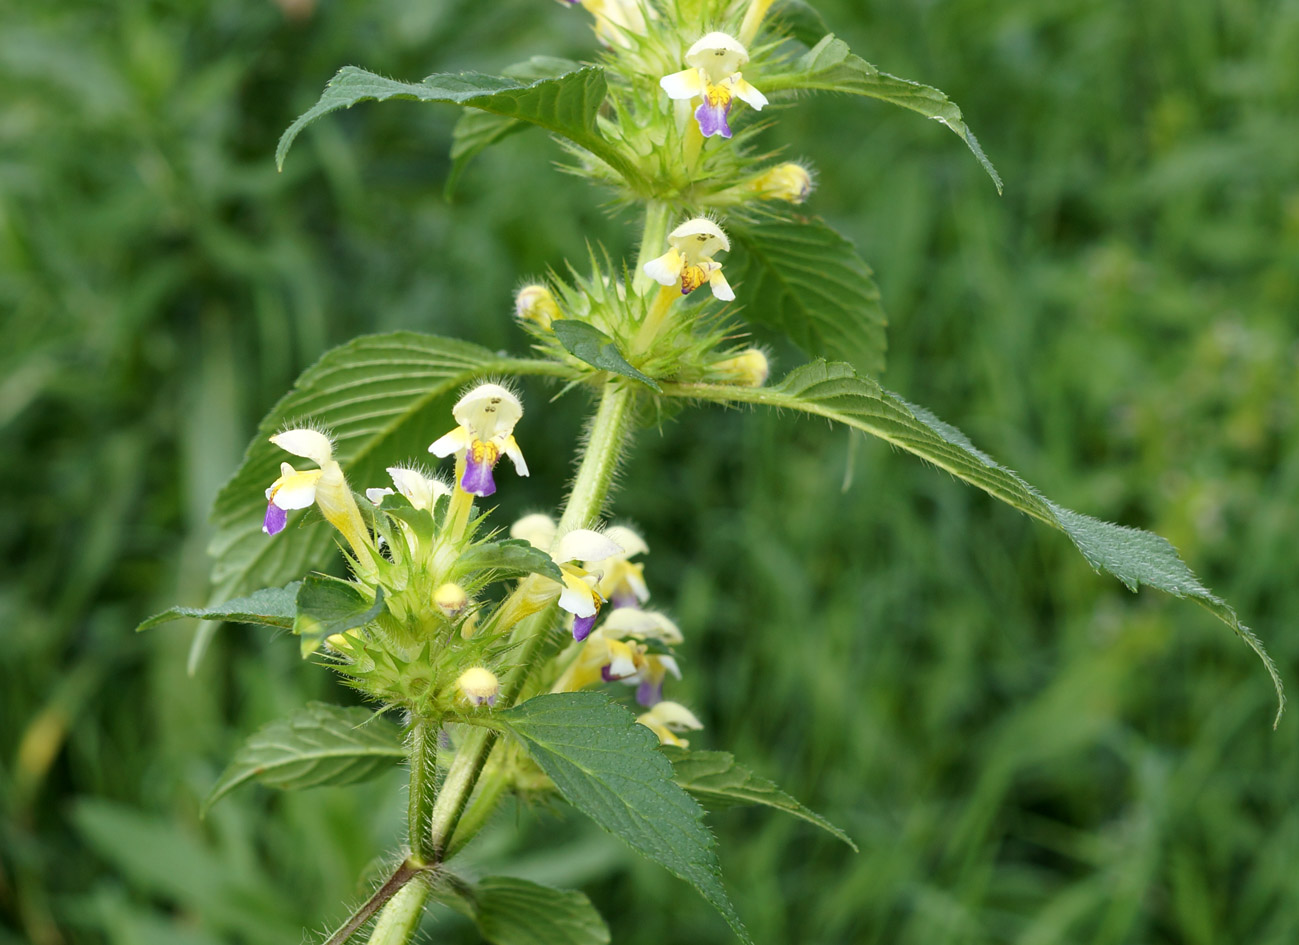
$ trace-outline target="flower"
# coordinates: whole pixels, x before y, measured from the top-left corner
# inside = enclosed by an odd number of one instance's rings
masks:
[[[730,250],[729,239],[718,225],[706,218],[700,217],[685,222],[668,234],[669,252],[648,262],[643,267],[646,274],[663,286],[671,286],[680,281],[682,295],[688,294],[707,281],[716,299],[727,301],[734,300],[734,293],[721,271],[723,267],[711,257],[717,252]]]
[[[644,564],[632,563],[629,559],[639,554],[648,554],[648,546],[636,532],[624,526],[611,526],[604,534],[623,549],[621,553],[606,560],[598,587],[600,594],[610,602],[614,608],[637,607],[649,598],[650,593],[643,576]]]
[[[580,5],[586,8],[595,18],[595,31],[598,38],[607,45],[620,45],[629,48],[632,44],[630,35],[644,35],[646,31],[645,15],[639,0],[558,0],[570,7]]]
[[[749,60],[747,50],[736,39],[723,32],[710,32],[692,45],[684,57],[689,69],[662,77],[659,84],[672,100],[692,100],[698,98],[702,100],[694,114],[703,137],[719,135],[725,138],[733,137],[728,118],[733,98],[737,97],[759,111],[769,102],[764,95],[744,79],[740,70]]]
[[[419,471],[411,468],[394,466],[386,468],[398,492],[406,498],[415,509],[432,510],[438,497],[450,495],[452,490],[440,479],[427,477]],[[365,491],[366,496],[374,505],[380,506],[385,496],[396,494],[392,488],[370,488]]]
[[[459,615],[468,606],[469,600],[467,593],[460,585],[452,582],[448,582],[441,585],[434,591],[432,599],[436,607],[449,618],[453,618]]]
[[[551,557],[559,564],[563,575],[563,586],[558,602],[560,608],[574,615],[573,638],[581,642],[589,635],[605,599],[598,590],[600,572],[592,573],[573,562],[582,561],[589,567],[622,553],[622,547],[598,532],[587,529],[576,529],[559,538]]]
[[[662,744],[668,744],[684,748],[688,747],[689,741],[679,738],[675,733],[702,729],[703,725],[691,711],[678,703],[667,701],[660,701],[648,711],[637,717],[636,721],[654,731]]]
[[[739,386],[760,387],[765,383],[769,375],[769,362],[764,352],[756,348],[750,348],[732,357],[714,362],[711,366],[711,370],[724,376],[727,381]]]
[[[588,637],[605,599],[598,588],[603,574],[588,569],[616,556],[625,555],[624,547],[607,536],[591,529],[574,529],[555,540],[557,526],[548,516],[538,513],[519,519],[510,529],[511,537],[527,540],[534,546],[548,552],[561,569],[563,579],[558,601],[559,607],[574,616],[573,635],[575,640],[582,641]],[[583,562],[584,566],[576,565],[577,560]]]
[[[807,199],[813,188],[812,174],[802,165],[794,162],[786,162],[775,166],[753,179],[748,187],[762,199],[780,200],[800,205]]]
[[[546,286],[538,284],[525,285],[516,295],[515,304],[515,314],[519,319],[534,322],[544,329],[548,329],[553,321],[563,317],[553,295]]]
[[[324,434],[311,428],[298,428],[285,431],[270,438],[272,443],[290,453],[315,461],[320,468],[313,470],[297,470],[288,463],[281,463],[280,475],[265,492],[268,503],[262,530],[269,535],[275,535],[285,528],[288,510],[304,508],[314,503],[319,507],[325,519],[341,533],[351,546],[358,563],[367,568],[373,568],[370,538],[340,466],[332,457],[332,441]]]
[[[478,386],[463,396],[452,409],[459,426],[430,445],[429,451],[440,458],[454,453],[465,462],[459,485],[467,493],[481,497],[492,495],[496,490],[492,470],[502,454],[509,456],[519,476],[529,476],[527,465],[512,432],[523,412],[519,398],[503,387],[491,383]]]
[[[495,674],[482,667],[471,667],[461,674],[456,683],[457,688],[465,701],[475,706],[494,706],[500,691],[500,684]]]

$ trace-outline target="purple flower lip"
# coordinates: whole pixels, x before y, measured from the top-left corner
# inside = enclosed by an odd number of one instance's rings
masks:
[[[637,702],[644,707],[651,707],[662,701],[662,690],[663,684],[662,679],[655,683],[645,679],[638,685],[636,695]]]
[[[263,526],[263,531],[268,535],[276,535],[285,528],[287,520],[287,512],[272,501],[268,503]]]
[[[730,100],[724,104],[712,105],[706,100],[695,111],[695,117],[699,124],[700,130],[704,137],[719,135],[728,139],[732,137],[732,131],[728,123],[728,115],[731,105]]]
[[[464,473],[461,480],[461,486],[466,492],[479,497],[485,497],[494,494],[496,490],[493,474],[493,464],[484,460],[480,461],[470,456],[467,461]]]
[[[580,642],[585,640],[589,635],[594,625],[597,615],[594,614],[589,617],[575,617],[573,625],[573,636],[574,640]]]

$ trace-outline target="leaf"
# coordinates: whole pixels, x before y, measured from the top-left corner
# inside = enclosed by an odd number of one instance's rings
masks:
[[[823,16],[809,4],[800,0],[784,0],[772,11],[772,18],[776,23],[781,32],[810,47],[815,45],[829,30]]]
[[[365,101],[408,100],[463,105],[537,125],[569,140],[595,155],[630,180],[639,179],[640,172],[598,132],[596,114],[605,98],[607,87],[603,69],[591,65],[559,76],[526,83],[508,77],[469,73],[432,75],[417,83],[392,80],[350,65],[340,70],[329,82],[316,105],[296,119],[282,135],[276,151],[277,166],[282,167],[287,152],[301,130],[324,115]]]
[[[886,319],[870,266],[858,256],[853,244],[819,219],[799,220],[769,217],[754,223],[733,223],[730,231],[735,241],[746,249],[748,260],[743,275],[746,303],[744,317],[783,332],[809,356],[848,361],[864,374],[879,374],[884,370],[887,344],[885,334]]]
[[[218,600],[244,591],[250,583],[283,583],[326,564],[336,552],[332,529],[319,520],[270,538],[262,532],[266,488],[277,476],[280,462],[291,457],[267,441],[269,436],[287,427],[309,423],[327,429],[334,438],[334,457],[342,464],[352,483],[360,487],[389,480],[384,467],[411,457],[425,455],[429,443],[452,426],[448,396],[477,377],[570,372],[554,362],[504,358],[474,344],[407,331],[363,337],[331,350],[299,377],[293,389],[268,412],[244,456],[241,466],[221,490],[212,508],[215,532],[208,550],[213,557],[214,598]]]
[[[450,886],[456,897],[449,903],[466,912],[476,923],[482,936],[494,945],[608,945],[611,933],[585,894],[578,891],[562,890],[517,878],[499,876],[485,878],[473,883],[457,881]]]
[[[746,768],[737,764],[732,754],[718,751],[690,751],[674,746],[662,746],[661,750],[673,764],[674,781],[711,809],[721,809],[739,805],[754,804],[775,808],[822,828],[857,851],[857,846],[845,832],[803,805],[770,781],[755,775]]]
[[[828,33],[811,49],[793,63],[788,71],[765,77],[759,86],[766,93],[794,89],[807,89],[846,93],[875,98],[919,113],[942,123],[961,138],[996,185],[999,194],[1004,190],[1001,178],[964,121],[960,108],[937,89],[879,71],[877,67],[854,55],[847,44]]]
[[[563,573],[548,553],[521,539],[508,539],[498,542],[491,542],[475,545],[460,557],[457,563],[457,569],[467,573],[489,569],[497,572],[496,578],[501,580],[521,577],[531,573],[540,574],[558,582],[563,582]]]
[[[528,127],[528,123],[517,119],[472,108],[462,114],[453,129],[450,155],[453,163],[445,185],[445,195],[450,197],[469,162],[486,148]],[[581,64],[571,60],[554,57],[535,56],[525,62],[504,69],[502,74],[517,80],[529,82],[558,77],[581,69]]]
[[[722,885],[713,838],[702,822],[703,810],[672,778],[672,765],[657,749],[658,739],[622,706],[611,703],[604,693],[580,692],[541,695],[508,710],[465,719],[478,724],[501,727],[519,739],[569,803],[628,845],[691,884],[722,914],[740,938],[751,942]]]
[[[1167,540],[1150,532],[1109,523],[1066,509],[1048,500],[1016,474],[976,448],[959,430],[881,388],[875,381],[857,376],[849,365],[821,362],[796,367],[775,387],[754,389],[717,385],[665,385],[666,394],[724,403],[745,402],[805,412],[869,433],[930,462],[1021,511],[1065,533],[1094,568],[1117,576],[1132,592],[1145,584],[1204,606],[1246,642],[1262,660],[1277,691],[1279,721],[1286,702],[1279,673],[1257,636],[1240,621],[1236,611],[1201,584]]]
[[[657,382],[628,363],[612,338],[597,328],[587,323],[572,319],[559,319],[552,322],[551,327],[556,336],[567,351],[575,357],[599,369],[611,372],[643,383],[657,392],[662,391]]]
[[[328,785],[345,785],[367,780],[381,774],[406,756],[400,727],[362,707],[341,707],[313,701],[295,715],[266,724],[245,741],[204,802],[204,812],[231,791],[251,779],[285,791]]]
[[[294,633],[300,636],[303,657],[310,655],[330,636],[363,626],[374,620],[384,609],[382,587],[376,588],[376,597],[372,600],[352,583],[325,575],[309,574],[301,583],[296,599],[297,612],[293,625]]]
[[[296,598],[300,582],[293,582],[281,588],[266,588],[253,592],[250,596],[233,599],[219,605],[195,608],[177,606],[147,619],[137,627],[137,633],[177,619],[189,618],[269,626],[284,629],[291,629],[296,615]]]

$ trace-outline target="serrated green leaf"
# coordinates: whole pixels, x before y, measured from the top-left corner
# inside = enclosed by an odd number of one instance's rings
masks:
[[[674,746],[662,746],[660,750],[667,756],[673,766],[675,781],[708,808],[713,810],[744,805],[762,805],[786,812],[825,830],[857,851],[857,846],[846,833],[821,816],[812,811],[768,780],[757,776],[736,762],[732,753],[717,751],[691,751]]]
[[[289,456],[268,441],[269,436],[290,426],[308,424],[327,429],[334,439],[334,455],[357,488],[388,481],[385,466],[426,454],[427,445],[451,427],[449,395],[476,378],[517,374],[566,374],[567,369],[552,362],[505,358],[475,344],[411,332],[365,336],[330,351],[299,377],[294,387],[265,416],[239,467],[217,496],[212,513],[215,530],[210,546],[215,601],[242,592],[250,585],[285,582],[327,564],[336,552],[334,532],[319,519],[269,538],[262,530],[266,489],[276,477],[280,463]]]
[[[1278,700],[1277,723],[1286,704],[1279,672],[1256,635],[1241,621],[1233,608],[1212,593],[1195,576],[1166,539],[1146,531],[1112,524],[1063,508],[1047,499],[1010,469],[1000,465],[976,447],[959,430],[881,388],[875,381],[857,376],[850,365],[816,362],[794,369],[777,386],[756,389],[713,385],[665,385],[666,394],[724,403],[745,402],[804,412],[835,421],[878,437],[933,464],[1019,510],[1065,533],[1095,570],[1111,573],[1135,592],[1143,583],[1200,604],[1229,626],[1262,660],[1273,682]]]
[[[300,636],[302,653],[304,657],[316,651],[325,639],[333,635],[364,626],[377,618],[384,608],[382,587],[376,589],[375,598],[371,599],[353,584],[327,575],[311,574],[302,581],[296,599],[297,612],[293,624],[293,632]]]
[[[379,775],[407,756],[400,728],[363,707],[346,708],[313,701],[295,715],[269,723],[247,739],[216,783],[204,804],[205,811],[233,789],[251,780],[284,790],[356,783]]]
[[[137,628],[137,633],[174,620],[188,618],[269,626],[291,630],[296,612],[296,597],[301,582],[293,582],[281,588],[264,588],[244,597],[233,599],[219,605],[195,608],[177,606],[153,616],[141,623]]]
[[[453,129],[451,150],[452,166],[445,185],[445,194],[450,197],[469,162],[486,148],[530,126],[526,121],[472,108],[462,114]],[[561,76],[581,69],[582,65],[575,61],[554,57],[536,56],[524,62],[504,69],[503,74],[510,78],[529,83]]]
[[[960,108],[938,89],[885,73],[852,53],[845,42],[828,33],[809,51],[791,64],[787,70],[763,78],[760,87],[769,94],[776,91],[805,89],[847,93],[874,98],[914,111],[940,122],[960,137],[996,185],[999,195],[1003,189],[1002,180],[964,120]]]
[[[508,77],[471,73],[430,75],[419,83],[397,81],[351,66],[342,68],[327,85],[318,103],[293,122],[282,136],[276,150],[277,166],[281,166],[290,147],[303,128],[329,113],[367,101],[405,100],[462,105],[534,124],[563,137],[585,149],[631,180],[641,176],[620,150],[608,142],[597,129],[596,114],[604,100],[607,87],[603,69],[591,65],[557,77],[526,83]]]
[[[456,565],[458,572],[469,573],[490,569],[496,572],[497,579],[511,579],[534,573],[546,576],[558,582],[563,580],[563,573],[549,554],[526,541],[517,539],[508,539],[497,542],[488,542],[475,545],[459,558]]]
[[[449,886],[455,897],[439,896],[474,920],[483,938],[495,945],[606,945],[611,941],[608,928],[585,894],[578,891],[563,890],[516,878],[499,876],[485,878],[473,883],[457,881]]]
[[[770,217],[751,223],[733,222],[729,228],[734,242],[744,249],[748,260],[742,275],[746,305],[742,315],[752,321],[782,331],[809,356],[848,361],[861,372],[874,375],[884,371],[887,344],[885,335],[886,319],[870,266],[858,255],[852,243],[820,220]]]
[[[544,694],[505,711],[465,720],[502,728],[520,740],[570,804],[638,851],[691,884],[723,915],[739,937],[748,943],[749,938],[722,885],[713,838],[702,822],[703,810],[673,779],[672,765],[658,749],[657,738],[624,708],[611,702],[603,692]]]
[[[661,390],[657,382],[632,366],[624,357],[613,339],[597,328],[587,323],[572,319],[559,319],[552,322],[551,327],[563,347],[575,357],[594,367],[644,383],[656,392]]]

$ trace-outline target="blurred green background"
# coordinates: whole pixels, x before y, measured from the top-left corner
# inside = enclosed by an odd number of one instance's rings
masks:
[[[507,316],[515,287],[595,237],[625,253],[635,222],[550,165],[560,153],[535,131],[511,139],[473,165],[453,203],[443,199],[452,108],[366,105],[317,125],[277,175],[270,157],[278,135],[344,63],[406,78],[470,67],[489,72],[536,53],[584,57],[594,48],[584,15],[541,0],[226,0],[65,0],[0,13],[0,407],[3,579],[0,595],[0,942],[285,945],[338,919],[364,893],[402,832],[402,773],[360,787],[289,794],[245,789],[199,820],[196,807],[244,734],[313,698],[352,699],[288,640],[237,626],[223,631],[194,679],[185,676],[186,629],[132,634],[142,616],[205,596],[206,509],[264,410],[323,349],[363,332],[412,327],[522,351],[526,341]],[[843,434],[797,418],[705,409],[641,437],[615,508],[647,533],[651,588],[688,633],[678,694],[708,723],[693,744],[731,751],[851,832],[860,855],[794,820],[751,810],[713,816],[733,897],[760,942],[1278,944],[1299,942],[1299,721],[1270,730],[1272,688],[1250,652],[1200,608],[1095,576],[1064,539],[877,442],[856,446],[853,487],[840,493],[850,445]],[[867,60],[950,93],[1008,182],[1002,199],[954,135],[912,114],[852,99],[809,99],[784,112],[770,140],[819,168],[820,189],[808,205],[853,237],[876,271],[891,320],[889,386],[947,419],[1066,506],[1168,535],[1203,578],[1256,626],[1293,686],[1296,675],[1299,301],[1299,3],[1294,0],[947,0],[826,0],[828,21]],[[687,887],[558,808],[503,813],[471,852],[479,867],[582,886],[607,916],[619,944],[732,942],[726,927]],[[543,408],[548,390],[533,386],[521,435],[535,472],[503,501],[506,513],[553,504],[569,471],[554,459],[580,429],[580,396]],[[474,942],[462,919],[432,913],[429,941]]]

